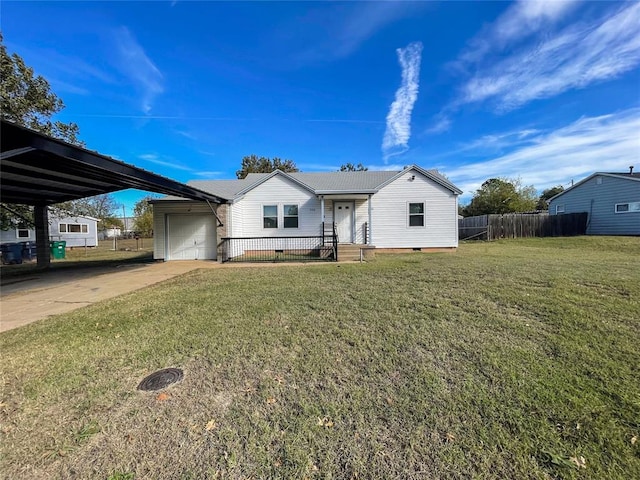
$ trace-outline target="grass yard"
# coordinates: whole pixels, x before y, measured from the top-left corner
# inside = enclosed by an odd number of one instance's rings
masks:
[[[334,264],[201,270],[140,291],[0,335],[2,385],[1,470],[5,478],[188,479],[218,478],[419,479],[440,478],[640,479],[640,238],[581,237],[516,240],[465,244],[454,254],[383,255],[366,264]],[[139,381],[150,372],[170,366],[184,369],[184,380],[160,393],[135,391]]]

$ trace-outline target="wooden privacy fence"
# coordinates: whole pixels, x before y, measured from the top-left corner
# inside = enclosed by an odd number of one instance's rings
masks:
[[[459,240],[475,239],[482,240],[493,240],[503,238],[565,236],[584,235],[586,230],[588,214],[586,212],[558,215],[517,213],[500,215],[494,214],[463,218],[458,220]]]

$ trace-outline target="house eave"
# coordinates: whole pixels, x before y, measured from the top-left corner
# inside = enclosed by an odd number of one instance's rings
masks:
[[[456,195],[460,195],[464,192],[450,182],[444,179],[442,179],[419,166],[414,164],[409,166],[391,178],[379,185],[376,189],[380,190],[412,170],[414,170],[427,178],[449,190]]]
[[[317,195],[366,195],[378,193],[379,190],[375,189],[370,189],[366,190],[316,190],[315,193]]]

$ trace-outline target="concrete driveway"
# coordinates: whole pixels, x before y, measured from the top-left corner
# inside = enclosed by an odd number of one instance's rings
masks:
[[[90,268],[56,270],[36,273],[23,277],[7,279],[0,290],[0,333],[50,316],[67,312],[97,302],[108,299],[163,281],[199,268],[218,268],[222,266],[216,262],[198,261],[175,261],[154,263]]]

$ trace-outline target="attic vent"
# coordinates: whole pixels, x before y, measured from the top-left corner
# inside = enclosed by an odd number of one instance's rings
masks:
[[[602,184],[603,181],[602,177],[597,177],[596,180],[596,185],[598,185]]]

